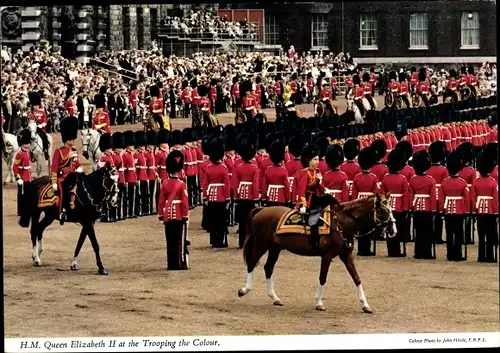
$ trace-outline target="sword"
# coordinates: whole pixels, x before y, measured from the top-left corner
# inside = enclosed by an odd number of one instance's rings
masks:
[[[432,222],[431,229],[431,234],[432,250],[433,254],[431,255],[435,258],[433,259],[437,258],[436,248],[435,233],[435,218],[438,217],[439,217],[439,215],[435,215],[432,219],[431,224]]]
[[[469,216],[466,215],[465,218],[464,226],[463,239],[463,243],[465,248],[464,251],[464,258],[467,259],[467,233],[468,229],[467,224],[467,220]]]
[[[188,221],[184,223],[183,228],[183,235],[182,239],[184,252],[184,259],[183,259],[187,270],[188,268],[189,270],[189,251],[188,247],[190,244],[188,238],[188,229],[189,221]]]

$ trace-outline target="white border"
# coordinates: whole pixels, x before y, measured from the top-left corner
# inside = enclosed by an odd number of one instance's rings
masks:
[[[201,337],[114,337],[74,338],[5,338],[5,352],[88,352],[95,351],[104,352],[165,351],[169,350],[188,351],[217,351],[240,350],[250,351],[267,350],[275,351],[284,350],[318,350],[341,349],[345,350],[358,349],[373,349],[470,348],[487,348],[500,346],[500,332],[466,333],[455,333],[385,334],[353,334],[321,335],[269,336],[223,336]]]

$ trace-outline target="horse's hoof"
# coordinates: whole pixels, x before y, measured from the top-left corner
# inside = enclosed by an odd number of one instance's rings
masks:
[[[326,309],[324,305],[316,305],[316,310],[319,311],[326,311]]]
[[[99,269],[98,274],[101,275],[108,275],[108,270],[104,268],[100,268],[102,269]]]
[[[279,300],[275,300],[273,303],[273,305],[278,306],[283,306],[282,302]]]
[[[363,312],[366,313],[372,314],[373,312],[370,307],[363,307]]]
[[[41,262],[39,261],[34,261],[33,264],[34,267],[41,267]]]
[[[77,271],[79,270],[79,266],[75,264],[71,265],[70,269],[73,271]]]
[[[238,290],[238,296],[241,297],[247,294],[248,292],[249,291],[245,288],[242,288]]]

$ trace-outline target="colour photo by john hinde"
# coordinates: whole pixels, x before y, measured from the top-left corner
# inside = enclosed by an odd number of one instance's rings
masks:
[[[276,335],[323,335],[313,340],[323,348],[362,348],[361,343],[395,349],[400,342],[410,348],[499,346],[499,279],[496,0],[429,1],[279,2],[66,5],[0,6],[4,305],[4,330],[8,351],[96,351],[102,339],[107,350],[306,349],[307,336],[272,341]],[[344,334],[410,334],[390,341],[372,338],[341,340]]]

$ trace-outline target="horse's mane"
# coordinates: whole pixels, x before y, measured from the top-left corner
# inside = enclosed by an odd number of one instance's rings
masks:
[[[349,211],[353,209],[373,203],[373,198],[374,200],[375,196],[370,196],[370,197],[349,201],[341,203],[342,210]]]

